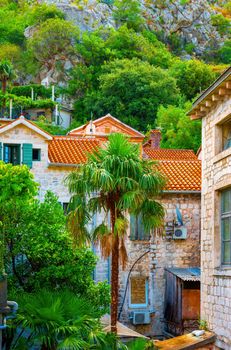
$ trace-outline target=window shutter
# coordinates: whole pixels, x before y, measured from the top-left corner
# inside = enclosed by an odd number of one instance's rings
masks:
[[[28,144],[27,143],[23,144],[23,164],[27,165],[30,168],[32,168],[32,144]]]
[[[0,161],[3,160],[2,153],[2,143],[0,141]]]
[[[131,240],[135,240],[136,236],[135,238],[136,224],[136,219],[134,215],[130,215],[130,238]]]

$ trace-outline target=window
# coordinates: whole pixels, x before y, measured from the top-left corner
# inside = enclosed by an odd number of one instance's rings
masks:
[[[136,308],[143,307],[147,307],[148,305],[148,279],[145,277],[131,277],[130,280],[130,307],[138,307]]]
[[[41,150],[39,149],[34,149],[33,147],[32,156],[32,160],[35,161],[40,161],[41,159]]]
[[[222,260],[221,258],[222,265],[231,265],[231,189],[227,189],[229,190],[222,191],[221,196],[221,244]]]
[[[149,240],[150,238],[150,232],[146,231],[145,230],[142,219],[141,215],[137,216],[131,215],[130,218],[130,239],[133,240]]]
[[[69,213],[69,206],[68,208],[69,204],[68,202],[66,202],[62,203],[62,204],[65,216],[66,215]]]
[[[223,150],[225,150],[231,147],[231,122],[230,120],[226,122],[222,125],[223,146]]]
[[[10,144],[4,144],[3,151],[3,161],[6,163],[11,163],[14,165],[19,165],[20,163],[20,145]]]

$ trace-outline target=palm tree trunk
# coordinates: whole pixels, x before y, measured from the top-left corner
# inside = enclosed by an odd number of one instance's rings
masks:
[[[2,81],[2,93],[5,94],[6,93],[7,81],[8,80],[4,79]]]
[[[112,254],[111,275],[111,332],[116,333],[117,333],[117,326],[118,304],[118,299],[119,277],[119,241],[118,234],[114,235],[115,234],[114,230],[115,226],[115,209],[114,207],[111,211],[111,221],[112,231],[114,238],[113,246],[112,250]]]

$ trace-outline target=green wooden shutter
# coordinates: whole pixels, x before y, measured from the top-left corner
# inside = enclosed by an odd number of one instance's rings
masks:
[[[0,141],[0,161],[3,160],[2,153],[2,143]]]
[[[30,168],[32,168],[32,144],[28,144],[27,143],[23,144],[23,164],[27,165]]]
[[[136,224],[136,219],[134,215],[130,215],[130,238],[131,240],[135,240],[135,236]]]

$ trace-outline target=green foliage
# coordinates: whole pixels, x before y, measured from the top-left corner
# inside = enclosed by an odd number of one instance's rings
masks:
[[[139,31],[144,23],[144,20],[141,14],[141,5],[139,1],[137,0],[115,0],[114,3],[114,7],[113,16],[117,24],[118,25],[122,25],[126,23],[128,27],[128,28],[132,28]]]
[[[22,339],[25,339],[24,346],[24,350],[33,348],[35,346],[41,349],[53,350],[58,349],[62,350],[69,349],[77,350],[86,349],[103,349],[102,346],[109,341],[109,337],[102,331],[98,318],[97,320],[98,313],[92,304],[90,300],[79,296],[69,291],[65,290],[57,292],[49,291],[43,289],[34,294],[30,294],[16,295],[15,297],[19,305],[16,321],[13,321],[18,327]],[[13,348],[17,347],[19,338],[16,334],[11,344]]]
[[[158,104],[168,105],[166,104],[176,103],[179,97],[179,92],[176,86],[175,80],[165,71],[160,68],[154,67],[148,63],[136,59],[126,60],[116,60],[104,65],[99,80],[99,86],[98,91],[92,91],[86,94],[82,101],[82,106],[77,100],[76,107],[76,111],[80,117],[84,113],[89,116],[92,110],[95,117],[99,117],[109,112],[132,126],[142,130],[143,127],[149,123],[154,124]]]
[[[231,40],[227,40],[224,44],[220,49],[218,52],[218,61],[225,62],[223,63],[231,64]]]
[[[230,34],[231,32],[230,33],[231,26],[230,19],[225,17],[221,14],[216,14],[212,16],[211,17],[211,21],[212,25],[216,27],[218,31],[221,35],[228,34]]]
[[[128,350],[153,350],[157,349],[154,344],[153,341],[149,341],[141,338],[134,341],[128,343]]]
[[[7,228],[8,224],[11,222],[12,216],[11,212],[13,212],[15,207],[22,207],[25,201],[30,201],[37,192],[37,184],[33,180],[33,176],[30,172],[28,166],[14,166],[11,164],[5,164],[2,162],[0,162],[0,225],[0,243],[1,241],[0,250],[0,276],[4,271],[4,264],[5,246],[7,238],[6,236]],[[16,220],[15,225],[18,224]]]
[[[9,248],[8,261],[8,265],[9,273],[12,269],[13,274],[9,276],[9,283],[11,288],[20,286],[25,291],[36,291],[45,288],[55,290],[60,290],[67,288],[87,297],[91,300],[92,304],[98,307],[99,314],[107,309],[108,297],[108,286],[104,283],[95,284],[92,279],[92,273],[96,263],[96,258],[90,249],[75,249],[69,235],[66,231],[65,224],[66,219],[61,206],[58,202],[56,197],[52,193],[48,192],[43,203],[36,200],[32,202],[25,201],[19,205],[13,203],[7,210],[8,218],[6,217],[4,224],[5,238]],[[18,259],[21,255],[22,259]]]
[[[2,60],[1,62],[0,60],[0,81],[2,86],[2,92],[4,93],[6,92],[7,82],[11,80],[15,77],[14,69],[13,66],[10,61],[6,60]]]
[[[195,97],[199,93],[209,86],[216,78],[216,74],[212,71],[211,67],[202,62],[198,60],[190,60],[186,61],[176,61],[170,69],[170,74],[176,79],[177,85],[181,92],[186,98],[190,100]]]
[[[161,127],[162,135],[161,147],[166,148],[171,148],[192,149],[196,152],[199,148],[201,144],[201,121],[192,121],[187,114],[190,108],[190,104],[187,103],[186,105],[182,107],[170,106],[166,107],[160,106],[157,113],[157,126]]]
[[[39,97],[45,99],[50,99],[52,94],[52,88],[50,87],[46,87],[40,84],[29,84],[31,85],[14,86],[10,89],[10,93],[16,95],[16,96],[20,96],[31,97],[31,92],[33,87],[33,89],[35,98]]]
[[[74,42],[78,37],[78,31],[76,27],[71,23],[59,18],[52,18],[43,23],[39,25],[38,29],[34,33],[33,37],[28,40],[28,48],[33,54],[34,58],[39,64],[41,66],[50,67],[48,68],[55,67],[59,63],[63,62],[63,57],[69,57],[75,54],[74,46]]]
[[[64,15],[62,11],[58,9],[55,5],[48,5],[44,3],[42,4],[37,4],[32,7],[28,14],[29,14],[30,18],[30,21],[32,25],[39,24],[43,22],[45,22],[49,19],[56,19],[56,18],[60,19],[64,19]]]

